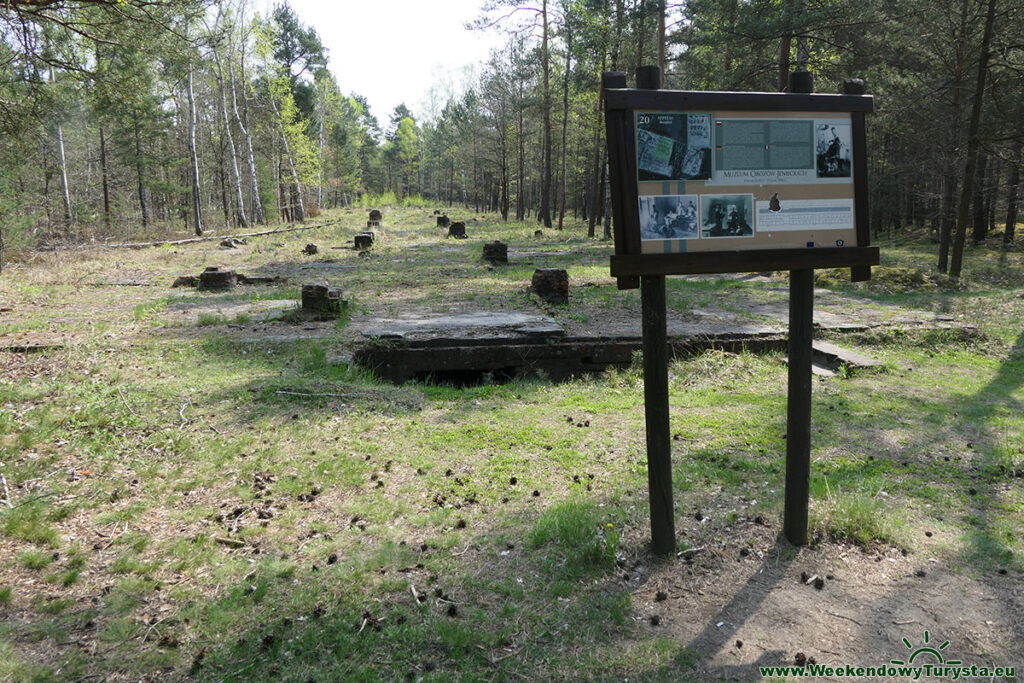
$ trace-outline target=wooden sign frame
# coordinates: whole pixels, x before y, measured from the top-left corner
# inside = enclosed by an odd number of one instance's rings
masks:
[[[852,267],[851,280],[860,281],[870,279],[870,266],[879,264],[879,249],[870,245],[866,151],[865,114],[873,110],[873,97],[866,95],[712,92],[676,91],[625,88],[624,74],[606,74],[603,82],[615,247],[610,273],[618,279],[620,289],[636,288],[642,275],[698,274],[845,267]],[[853,204],[856,245],[716,251],[696,251],[684,253],[642,253],[636,142],[636,112],[783,112],[813,115],[849,114],[851,122]]]
[[[845,82],[846,95],[812,95],[813,79],[807,71],[790,73],[790,94],[660,91],[661,71],[656,65],[637,68],[638,89],[628,90],[623,72],[607,72],[602,76],[602,98],[605,104],[615,246],[610,266],[620,289],[641,288],[644,396],[652,550],[665,556],[675,551],[674,513],[669,410],[666,275],[788,270],[790,287],[784,536],[796,546],[807,544],[811,434],[814,268],[850,267],[852,281],[870,280],[870,266],[879,264],[879,249],[870,245],[867,200],[865,114],[873,110],[872,97],[863,95],[863,82],[855,79]],[[668,253],[643,253],[639,183],[652,181],[638,176],[637,111],[656,117],[645,121],[645,174],[704,183],[696,189],[714,191],[691,193],[678,185],[674,196],[667,187],[645,204],[649,244],[665,241]],[[827,119],[806,114],[848,114],[850,159],[833,153],[813,162],[828,135],[812,134],[822,122],[830,126],[836,150],[843,147],[839,136]],[[766,202],[729,184],[734,170],[739,180],[753,180],[761,197],[769,196],[755,177],[775,177],[780,187],[803,188],[785,199],[792,213],[786,214],[780,190]],[[801,249],[791,245],[820,233],[848,235],[853,231],[856,244],[846,246],[841,238],[828,247],[809,239]],[[852,205],[845,191],[825,192],[805,189],[828,184],[847,186],[853,182]],[[763,145],[763,167],[744,177],[751,157]],[[715,250],[717,244],[747,237],[755,238],[733,250]],[[758,233],[757,205],[770,228]],[[720,148],[711,121],[722,121]],[[722,169],[711,162],[712,151],[721,151]],[[711,112],[724,112],[734,118],[716,118]],[[699,239],[693,251],[687,251],[692,238]],[[852,228],[845,212],[854,211]],[[754,226],[743,217],[749,210]],[[845,120],[834,123],[845,131]]]

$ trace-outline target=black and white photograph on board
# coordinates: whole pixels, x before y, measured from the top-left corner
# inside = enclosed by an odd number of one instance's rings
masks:
[[[637,149],[638,181],[671,181],[706,180],[711,177],[711,115],[706,113],[637,112],[636,116],[637,126]]]
[[[685,239],[699,238],[698,213],[697,207],[698,201],[697,195],[655,195],[639,197],[639,214],[642,240]]]
[[[721,195],[701,195],[700,199],[701,207],[701,237],[752,237],[754,233],[754,203],[752,194],[725,194]]]
[[[851,178],[852,163],[851,140],[851,127],[849,123],[843,122],[824,122],[818,121],[815,126],[816,142],[817,176],[821,178]]]

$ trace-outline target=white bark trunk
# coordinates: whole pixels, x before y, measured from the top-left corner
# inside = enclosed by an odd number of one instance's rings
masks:
[[[241,185],[240,174],[238,167],[235,144],[234,143],[226,105],[226,90],[223,78],[223,73],[218,53],[213,51],[217,70],[217,79],[220,92],[221,110],[231,163],[238,211],[239,222],[242,227],[249,227],[245,211]]]
[[[235,88],[235,82],[232,63],[229,59],[229,76],[231,87],[233,113],[237,124],[245,139],[251,186],[250,191],[251,206],[254,221],[259,224],[265,224],[262,206],[259,196],[258,181],[251,136],[240,115],[238,109]]]
[[[189,145],[191,160],[192,189],[195,235],[203,235],[202,212],[202,203],[198,159],[196,145],[196,134],[197,116],[193,88],[193,73],[190,66],[187,77],[187,94],[189,106]]]
[[[62,125],[58,123],[56,128],[58,153],[59,159],[60,170],[65,229],[70,232],[72,225],[72,218],[70,198],[67,174],[67,168]]]

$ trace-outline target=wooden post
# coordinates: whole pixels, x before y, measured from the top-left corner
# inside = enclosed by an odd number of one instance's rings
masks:
[[[787,434],[784,519],[783,530],[788,541],[797,546],[807,545],[810,460],[810,438],[812,385],[813,291],[814,269],[790,270],[790,306],[789,310]],[[808,72],[793,72],[790,78],[790,92],[813,92],[813,82]]]
[[[789,342],[787,432],[784,521],[783,526],[785,537],[795,546],[805,545],[807,541],[810,458],[810,440],[812,377],[813,299],[813,269],[790,270]]]
[[[667,324],[666,319],[666,280],[664,275],[647,275],[641,277],[643,367],[650,512],[653,551],[658,554],[669,554],[675,551],[675,542],[669,409]]]
[[[650,515],[651,521],[652,549],[656,554],[667,555],[675,552],[674,509],[673,504],[669,407],[666,279],[664,275],[646,275],[641,277],[642,333],[645,409]],[[637,69],[637,88],[660,90],[661,71],[658,66],[644,66]]]

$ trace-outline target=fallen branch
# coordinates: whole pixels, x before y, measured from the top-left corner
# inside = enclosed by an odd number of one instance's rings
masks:
[[[829,614],[835,617],[847,620],[853,622],[859,626],[863,625],[857,620],[839,613],[830,611]]]
[[[281,390],[277,390],[275,393],[279,395],[285,395],[307,397],[320,397],[343,398],[351,398],[359,394],[320,393],[314,393],[300,392]]]
[[[2,482],[2,486],[4,495],[4,502],[7,506],[9,508],[13,509],[14,507],[10,499],[10,493],[6,479],[4,475],[0,473],[0,482]]]
[[[48,498],[59,495],[59,491],[49,491],[51,492],[42,493],[36,496],[29,498],[25,499],[12,507],[16,508],[31,504],[43,499]]]
[[[676,557],[679,558],[690,559],[697,554],[706,550],[707,546],[702,546],[698,547],[692,548],[687,549],[677,552]]]
[[[215,541],[220,544],[234,548],[241,548],[245,545],[244,541],[238,539],[234,539],[226,537],[216,537]]]
[[[126,400],[119,386],[117,391],[124,405],[131,415],[137,418],[139,417],[137,413],[132,409]]]
[[[186,406],[191,405],[190,399],[186,399],[181,405],[179,409],[179,415],[181,422],[178,427],[179,431],[185,427],[188,424],[189,420],[185,417],[184,412]]]
[[[125,242],[120,244],[86,245],[74,248],[85,249],[95,246],[104,249],[145,249],[149,247],[157,247],[194,244],[201,242],[210,242],[214,240],[223,240],[229,238],[256,238],[261,237],[265,234],[277,234],[281,232],[294,232],[298,230],[311,230],[341,222],[341,219],[313,225],[300,225],[293,227],[283,227],[271,230],[261,230],[257,232],[244,232],[240,234],[211,234],[198,238],[189,238],[185,240],[161,240],[157,242]]]

